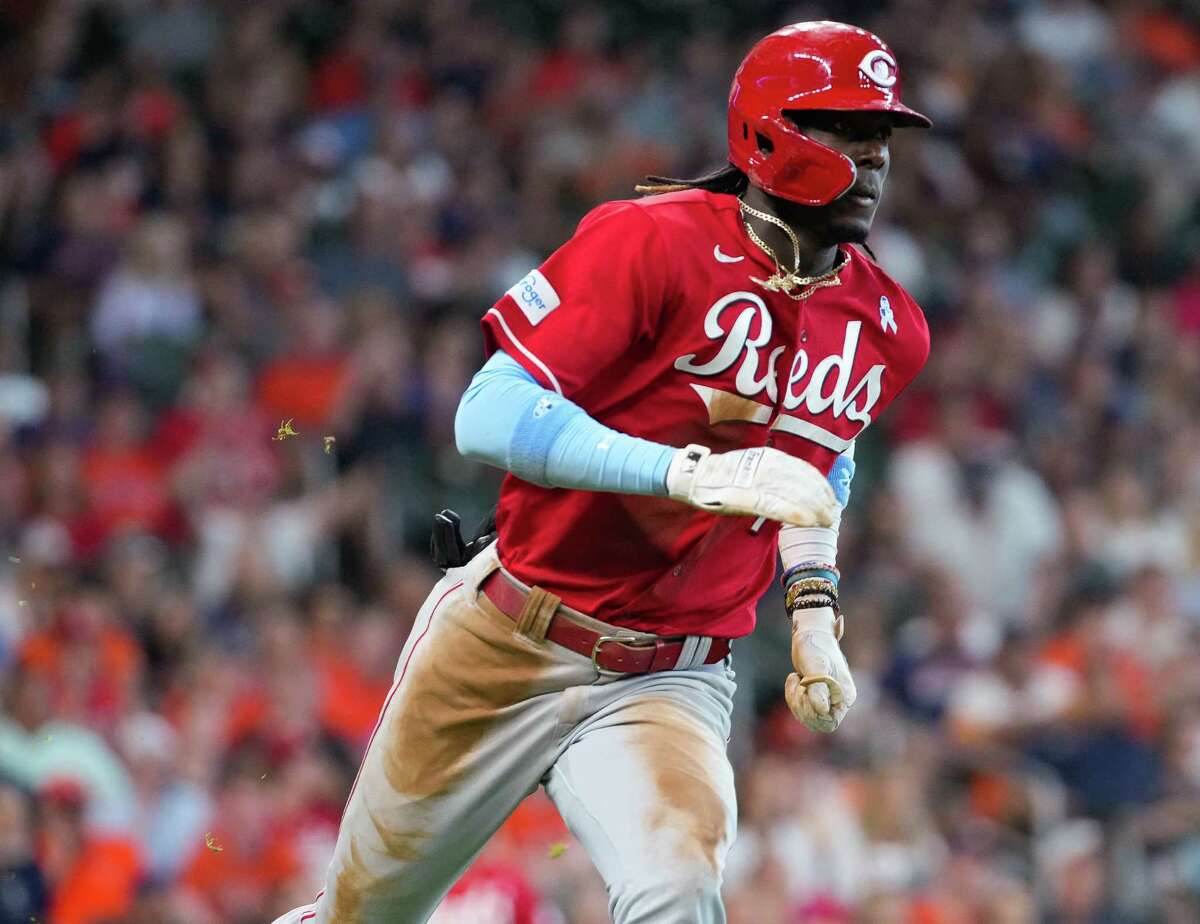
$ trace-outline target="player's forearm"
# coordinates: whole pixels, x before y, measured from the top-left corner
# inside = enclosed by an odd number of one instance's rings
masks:
[[[527,481],[540,485],[622,493],[666,495],[666,472],[676,451],[671,447],[630,436],[600,424],[571,401],[542,387],[523,367],[502,351],[496,352],[475,377],[460,403],[455,422],[456,442],[463,456],[500,467]]]
[[[546,466],[546,478],[554,486],[647,495],[663,495],[667,494],[666,475],[675,452],[674,448],[621,433],[601,424],[579,409],[567,421],[551,446]]]
[[[854,472],[853,443],[849,450],[838,458],[827,477],[838,502],[830,527],[806,527],[784,526],[779,533],[779,550],[784,570],[785,606],[792,623],[792,660],[794,671],[785,681],[785,698],[792,713],[810,729],[828,733],[836,729],[858,696],[847,662],[839,644],[842,634],[842,621],[838,598],[839,573],[836,565],[837,543],[842,510],[849,499],[850,483]]]
[[[842,511],[849,500],[850,488],[855,468],[853,458],[854,446],[838,457],[828,477],[839,504],[832,524],[828,527],[806,527],[784,526],[779,533],[779,550],[784,572],[784,588],[796,580],[818,572],[833,570],[836,563],[837,547]],[[836,570],[834,580],[836,584]]]

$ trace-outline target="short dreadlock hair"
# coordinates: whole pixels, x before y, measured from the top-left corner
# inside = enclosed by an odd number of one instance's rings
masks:
[[[740,195],[748,188],[749,180],[744,172],[732,164],[726,164],[720,168],[696,178],[682,179],[652,175],[646,177],[646,183],[634,186],[635,192],[645,195],[652,195],[691,189],[701,189],[712,193]]]

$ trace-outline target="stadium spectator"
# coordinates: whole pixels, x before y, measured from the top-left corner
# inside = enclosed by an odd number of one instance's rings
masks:
[[[1200,17],[1189,3],[1046,0],[984,4],[875,0],[794,7],[769,0],[728,3],[407,1],[53,0],[0,6],[0,689],[0,923],[256,924],[312,898],[342,806],[428,581],[428,516],[449,505],[474,523],[495,501],[496,475],[454,453],[451,412],[481,357],[476,321],[499,294],[556,246],[597,199],[628,196],[644,172],[692,175],[724,161],[724,101],[732,69],[753,38],[799,16],[849,18],[887,37],[905,64],[905,96],[936,120],[934,131],[900,140],[870,246],[927,309],[934,347],[928,370],[857,446],[858,474],[842,531],[843,609],[861,702],[837,735],[817,746],[780,708],[781,600],[769,594],[756,635],[737,646],[740,717],[733,742],[743,812],[725,889],[731,922],[1122,922],[1200,920],[1200,202]],[[512,921],[591,923],[609,920],[603,887],[542,796],[534,796],[500,833],[442,912],[451,921],[497,900]]]

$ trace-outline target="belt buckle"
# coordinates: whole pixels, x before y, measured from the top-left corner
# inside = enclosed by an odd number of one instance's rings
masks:
[[[591,650],[591,661],[596,670],[603,674],[622,675],[629,672],[611,670],[603,668],[599,665],[597,660],[601,647],[608,642],[615,642],[636,647],[652,647],[657,643],[657,639],[640,639],[634,636],[626,635],[600,635],[595,641]]]

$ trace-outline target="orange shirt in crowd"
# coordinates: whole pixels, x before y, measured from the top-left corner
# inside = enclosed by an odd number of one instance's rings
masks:
[[[390,689],[390,677],[374,679],[367,677],[351,662],[333,652],[316,655],[321,694],[320,707],[320,723],[325,730],[354,746],[364,746],[370,735]]]
[[[126,680],[139,672],[142,661],[142,652],[134,639],[125,631],[117,627],[107,627],[100,632],[98,638],[86,640],[86,645],[97,654],[100,670],[107,678]],[[69,643],[50,630],[43,630],[32,634],[22,641],[18,658],[22,666],[52,676],[58,676]]]
[[[906,924],[969,924],[969,918],[962,914],[959,909],[946,906],[935,898],[926,896],[914,898],[907,911]]]
[[[236,895],[242,900],[247,896],[259,896],[255,903],[265,905],[272,894],[281,888],[302,869],[290,832],[279,830],[270,832],[263,843],[248,845],[239,838],[237,828],[223,825],[211,832],[211,847],[201,842],[183,869],[180,879],[181,884],[193,890],[217,913],[225,911],[225,894]]]
[[[1046,662],[1067,668],[1085,680],[1091,671],[1101,670],[1117,684],[1122,694],[1122,699],[1129,710],[1129,731],[1145,740],[1153,737],[1161,718],[1146,667],[1133,656],[1124,652],[1109,652],[1101,664],[1095,663],[1082,641],[1069,632],[1050,640],[1042,649],[1041,656]]]
[[[141,870],[140,860],[137,848],[132,842],[118,838],[94,838],[86,842],[77,860],[52,894],[48,924],[90,924],[123,919],[134,903]]]
[[[48,628],[31,634],[20,643],[17,661],[23,668],[43,676],[55,689],[56,695],[62,694],[66,679],[65,670],[72,649],[85,648],[92,667],[90,684],[85,691],[86,702],[82,703],[91,713],[117,715],[125,709],[128,697],[143,669],[143,652],[133,637],[122,628],[110,625],[99,629],[95,636],[73,639],[54,628]]]
[[[346,356],[333,355],[324,357],[284,356],[269,364],[263,371],[258,381],[257,396],[259,403],[272,415],[281,419],[293,418],[296,428],[323,425],[329,421],[346,384],[349,368]]]

